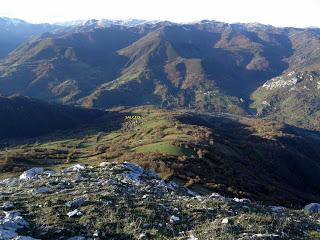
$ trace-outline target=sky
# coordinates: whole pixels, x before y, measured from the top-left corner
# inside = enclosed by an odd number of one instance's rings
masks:
[[[167,20],[177,22],[191,22],[205,19],[221,21],[230,23],[239,22],[256,22],[278,26],[311,27],[320,27],[320,0],[0,0],[0,16],[4,17],[19,18],[34,23],[47,22],[51,23],[65,21],[91,19],[127,19],[132,18],[150,20]]]

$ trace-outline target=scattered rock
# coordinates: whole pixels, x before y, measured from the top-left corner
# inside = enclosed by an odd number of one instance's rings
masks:
[[[38,228],[42,223],[42,214],[53,213],[58,207],[60,216],[69,216],[69,221],[62,217],[63,224],[77,225],[77,218],[85,213],[86,217],[80,218],[84,227],[78,234],[84,234],[68,238],[72,240],[77,240],[103,238],[113,234],[112,229],[96,229],[89,221],[96,216],[110,212],[112,219],[100,219],[103,224],[109,220],[114,221],[113,214],[120,210],[135,215],[135,210],[146,209],[156,218],[143,218],[136,227],[137,222],[133,221],[127,222],[135,228],[131,233],[138,239],[149,239],[150,231],[170,231],[174,237],[191,240],[206,239],[213,239],[218,236],[210,236],[211,231],[202,231],[203,220],[208,216],[208,224],[222,229],[221,236],[232,229],[235,239],[277,239],[277,234],[253,234],[251,222],[242,229],[238,228],[241,224],[242,217],[250,213],[249,221],[254,221],[255,214],[268,217],[275,213],[281,213],[275,217],[289,222],[294,229],[288,229],[284,234],[290,238],[298,233],[302,240],[304,231],[307,235],[310,230],[315,231],[318,221],[317,215],[309,215],[301,214],[302,211],[292,211],[283,207],[273,206],[266,207],[257,203],[251,204],[249,199],[226,198],[216,193],[209,195],[193,196],[188,189],[173,182],[168,183],[153,174],[134,164],[126,163],[120,165],[108,164],[104,167],[93,167],[88,166],[84,168],[78,165],[69,168],[65,171],[59,171],[52,177],[43,177],[48,173],[44,172],[38,177],[30,177],[30,170],[27,176],[34,181],[8,180],[8,185],[0,185],[0,203],[4,212],[0,211],[0,239],[8,239],[35,240],[31,237],[25,236],[19,236],[18,231],[23,228],[27,228],[28,224],[17,211],[8,212],[20,206],[20,201],[16,207],[12,205],[21,200],[22,204],[31,200],[30,207],[35,215],[35,227],[42,239],[46,239],[52,233],[56,234],[57,239],[68,239],[66,236],[72,236],[75,232],[69,229],[52,225],[50,216],[45,216],[50,224],[44,228]],[[260,232],[268,233],[269,229],[268,223],[255,222]],[[45,193],[50,190],[59,193],[45,195],[31,194],[35,191],[39,193]],[[283,229],[275,224],[274,233],[280,233]],[[90,196],[90,205],[80,209],[86,202]],[[190,224],[186,221],[193,221],[195,228],[189,228]],[[23,208],[27,215],[30,216],[30,210]],[[79,177],[82,181],[74,181],[74,177]],[[316,212],[312,207],[320,205],[314,203],[310,209]],[[9,185],[16,181],[18,185]],[[67,206],[61,208],[61,203]],[[161,222],[167,218],[167,223]],[[157,217],[159,213],[163,217]],[[197,237],[191,234],[196,233]]]

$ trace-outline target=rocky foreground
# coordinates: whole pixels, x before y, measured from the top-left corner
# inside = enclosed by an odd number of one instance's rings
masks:
[[[43,239],[68,239],[72,240],[89,239],[187,239],[191,240],[202,239],[320,239],[320,205],[316,204],[307,205],[304,210],[294,210],[276,206],[262,206],[247,199],[227,198],[215,193],[208,196],[201,196],[173,182],[166,182],[158,177],[153,171],[148,171],[136,165],[127,162],[122,164],[110,163],[103,163],[98,167],[76,165],[57,172],[53,171],[47,171],[42,168],[34,168],[25,172],[18,178],[11,178],[0,181],[0,239],[18,239],[22,240]]]

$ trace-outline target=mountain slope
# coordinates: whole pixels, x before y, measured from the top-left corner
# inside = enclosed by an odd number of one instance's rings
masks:
[[[297,72],[293,71],[272,79],[268,81],[254,92],[252,96],[253,102],[252,107],[256,109],[258,116],[271,118],[279,121],[283,121],[294,125],[320,131],[320,126],[319,122],[320,118],[320,73],[315,71],[309,71]]]
[[[269,80],[256,90],[253,93],[251,97],[253,101],[252,106],[257,112],[258,116],[266,117],[289,123],[294,125],[316,130],[320,130],[319,120],[320,118],[320,77],[319,73],[320,65],[320,38],[319,31],[313,30],[303,31],[291,30],[289,36],[295,53],[288,59],[289,67],[283,74]]]
[[[244,197],[267,203],[298,207],[319,200],[319,177],[320,165],[318,159],[320,155],[320,138],[319,133],[311,133],[305,130],[296,128],[270,121],[231,115],[203,114],[181,110],[167,111],[146,106],[140,108],[117,110],[103,119],[98,119],[93,126],[53,134],[49,137],[38,138],[36,143],[31,139],[11,147],[6,150],[0,151],[0,158],[1,168],[6,170],[6,174],[11,171],[17,171],[32,167],[47,166],[54,168],[62,167],[71,163],[79,163],[98,164],[102,161],[115,162],[123,162],[129,160],[149,169],[153,169],[163,178],[175,181],[201,193],[215,192],[232,197]],[[108,125],[118,124],[111,132]]]
[[[14,97],[8,98],[0,97],[0,139],[13,138],[22,138],[33,137],[54,132],[55,131],[73,128],[79,125],[92,122],[99,117],[103,116],[104,112],[79,108],[75,108],[70,106],[64,106],[56,104],[51,104],[23,97]]]
[[[0,17],[0,46],[1,44],[0,53],[0,58],[6,57],[7,55],[17,47],[24,42],[29,38],[35,35],[45,32],[54,30],[60,27],[48,24],[31,24],[19,19],[13,19]]]
[[[25,43],[14,51],[0,63],[0,93],[7,96],[17,93],[45,100],[102,108],[109,108],[122,105],[133,106],[148,104],[169,107],[188,107],[207,111],[230,112],[240,114],[251,112],[249,108],[252,93],[269,80],[292,71],[317,71],[320,64],[320,33],[315,29],[278,28],[256,24],[228,24],[212,21],[204,21],[192,24],[176,24],[167,22],[143,23],[132,26],[121,25],[101,25],[96,20],[85,24],[67,27],[53,33],[44,34]],[[304,108],[308,108],[308,101],[301,99]],[[298,116],[302,121],[304,116]]]
[[[82,32],[60,33],[56,39],[54,34],[46,34],[39,38],[31,41],[20,47],[7,58],[3,64],[4,73],[0,85],[3,90],[3,94],[10,95],[15,93],[19,93],[23,95],[31,96],[45,100],[54,100],[64,102],[72,102],[74,99],[87,94],[101,84],[114,79],[125,62],[123,58],[117,55],[116,50],[117,50],[138,38],[140,34],[137,29],[125,31],[120,28],[116,28],[102,30],[98,29],[88,32]]]

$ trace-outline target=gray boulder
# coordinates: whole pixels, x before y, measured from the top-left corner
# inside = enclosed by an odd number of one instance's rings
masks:
[[[304,211],[307,213],[320,213],[320,204],[318,203],[311,203],[309,204],[304,207]]]
[[[22,173],[19,178],[21,179],[19,180],[34,180],[38,178],[38,175],[44,173],[44,168],[40,168],[42,167],[38,168],[32,168]]]

